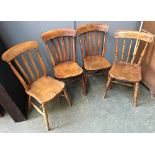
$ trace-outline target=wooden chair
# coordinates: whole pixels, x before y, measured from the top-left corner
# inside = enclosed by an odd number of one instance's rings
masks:
[[[86,95],[85,87],[85,83],[83,73],[83,69],[77,64],[76,59],[76,54],[75,41],[76,31],[73,29],[65,28],[67,29],[57,29],[46,32],[42,34],[42,39],[45,44],[47,50],[52,64],[54,67],[54,73],[57,79],[65,80],[69,78],[75,78],[79,77],[82,78],[82,82],[83,94]]]
[[[142,32],[136,31],[119,31],[115,33],[114,36],[116,39],[115,55],[115,59],[111,69],[110,68],[108,79],[105,90],[103,96],[106,97],[106,94],[110,86],[111,81],[112,82],[115,83],[119,83],[125,85],[134,87],[134,107],[138,106],[137,105],[138,93],[139,87],[139,83],[141,80],[142,79],[141,74],[141,63],[146,51],[146,49],[148,45],[148,43],[153,41],[153,36],[150,34]],[[138,51],[140,43],[140,42],[144,42],[145,44],[142,51]],[[118,58],[119,56],[119,51],[118,46],[121,42],[122,40],[122,47],[120,55],[120,59]],[[133,54],[131,54],[133,43],[135,40],[136,42],[135,48]],[[141,57],[137,58],[137,53],[139,53],[140,52],[139,56]],[[126,50],[127,52],[124,51]]]
[[[100,74],[104,69],[104,71],[109,68],[110,68],[111,64],[106,60],[104,56],[106,51],[106,36],[109,29],[109,26],[104,24],[87,24],[80,26],[77,28],[77,32],[79,37],[80,45],[82,53],[83,63],[85,71],[85,80],[87,84],[87,80],[88,76],[92,76],[95,72],[95,75]],[[100,73],[98,73],[99,71]],[[97,74],[96,73],[97,71]]]
[[[30,104],[44,117],[47,129],[50,130],[48,119],[48,115],[47,111],[45,107],[46,103],[57,96],[62,92],[66,98],[69,104],[70,105],[71,105],[71,101],[69,96],[66,90],[64,82],[59,81],[48,76],[47,75],[45,66],[43,61],[39,53],[38,47],[38,43],[35,41],[30,41],[22,43],[16,45],[9,49],[2,55],[2,59],[8,63],[14,73],[20,81],[25,89],[26,92],[29,96],[29,106]],[[32,103],[31,97],[32,97],[37,100],[40,104],[38,107],[33,101]]]

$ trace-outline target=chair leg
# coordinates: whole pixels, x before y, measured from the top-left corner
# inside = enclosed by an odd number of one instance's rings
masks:
[[[109,74],[108,79],[103,95],[103,98],[105,98],[108,90],[109,90],[109,87],[112,80],[112,78]]]
[[[46,126],[49,132],[50,128],[48,118],[48,114],[47,110],[46,110],[44,105],[42,106],[43,112],[43,113],[45,121]]]
[[[71,98],[70,97],[66,88],[67,87],[64,87],[63,92],[66,99],[69,105],[72,106]]]
[[[83,72],[82,76],[82,80],[81,81],[82,85],[83,95],[85,95],[86,97],[87,91],[86,84],[86,80],[87,80],[85,75],[84,74]]]
[[[138,97],[139,86],[139,82],[136,82],[134,85],[134,107],[138,106],[137,105]]]

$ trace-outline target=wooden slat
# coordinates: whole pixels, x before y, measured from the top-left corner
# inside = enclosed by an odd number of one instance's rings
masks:
[[[42,69],[44,76],[46,76],[46,70],[45,65],[39,53],[39,51],[36,51],[37,56]]]
[[[94,44],[93,49],[95,56],[96,54],[96,49],[97,51],[96,46],[96,32],[94,30],[93,40]]]
[[[32,77],[32,81],[36,80],[35,79],[33,72],[28,63],[24,55],[22,54],[21,53],[21,57],[25,66],[27,69],[27,70],[31,76]]]
[[[128,51],[127,56],[126,62],[128,62],[130,57],[131,50],[132,44],[132,39],[131,39]]]
[[[65,62],[67,58],[66,57],[66,52],[64,40],[64,37],[60,37],[62,48],[63,55],[63,59]],[[60,43],[60,42],[59,41],[59,43]]]
[[[117,61],[118,57],[118,39],[116,39],[115,52],[115,61]]]
[[[40,74],[35,62],[34,61],[32,54],[32,51],[28,51],[28,55],[32,64],[33,67],[35,71],[38,78],[40,77]]]
[[[62,53],[60,47],[59,41],[56,39],[55,40],[56,45],[59,55],[60,61],[63,61]]]
[[[29,77],[26,72],[25,72],[23,68],[17,59],[18,58],[14,58],[14,61],[17,66],[25,77],[29,84],[31,84],[31,81]]]
[[[137,53],[140,42],[140,40],[138,40],[136,46],[136,47],[133,53],[133,57],[131,61],[131,64],[133,64]]]
[[[98,55],[100,55],[100,30],[98,33]]]
[[[121,61],[123,61],[125,48],[126,40],[125,38],[123,41],[123,43],[121,55]]]
[[[73,48],[73,61],[76,61],[76,51],[75,47],[76,47],[75,37],[73,37],[73,44],[72,42]]]
[[[51,53],[51,51],[47,43],[45,43],[46,48],[48,52],[52,65],[55,66],[55,63],[53,57]]]
[[[91,49],[91,45],[90,34],[92,32],[88,32],[88,51],[90,56],[92,53]]]
[[[86,56],[88,56],[88,51],[89,53],[88,48],[87,39],[86,34],[88,33],[85,33],[84,36],[84,41],[86,52]]]
[[[105,31],[104,36],[103,43],[102,56],[104,56],[106,49],[106,37],[107,33]]]
[[[67,53],[68,59],[69,61],[70,59],[70,37],[66,37],[67,44],[66,42],[67,46],[66,47],[68,48],[66,49],[68,54]]]
[[[116,81],[111,81],[114,83],[123,85],[131,87],[133,87],[133,85],[131,84],[124,83]]]
[[[83,60],[85,56],[84,49],[82,44],[82,40],[80,35],[79,37],[80,45],[82,52],[82,56]]]
[[[138,62],[138,65],[140,65],[145,54],[148,44],[148,41],[145,45],[145,46],[141,54],[140,58]]]
[[[51,39],[50,42],[52,47],[52,51],[53,50],[57,61],[59,61],[59,57],[57,52],[53,41]],[[53,57],[51,58],[53,59]],[[51,54],[51,56],[52,56],[52,55]],[[55,60],[53,60],[53,61],[54,61]]]
[[[11,62],[7,63],[9,64],[13,72],[17,77],[22,84],[26,91],[30,90],[29,89],[29,88],[25,81],[24,80],[14,67]]]

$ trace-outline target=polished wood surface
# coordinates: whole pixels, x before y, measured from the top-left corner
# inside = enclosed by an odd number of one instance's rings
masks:
[[[143,59],[145,55],[148,44],[149,43],[153,41],[153,35],[146,33],[137,31],[133,31],[124,30],[120,31],[117,31],[114,35],[115,39],[116,37],[115,55],[115,59],[111,69],[110,68],[108,79],[104,92],[103,96],[106,97],[107,92],[109,89],[111,82],[125,84],[123,85],[131,86],[127,83],[132,83],[132,85],[134,88],[134,107],[138,106],[137,105],[138,96],[139,84],[142,78],[141,73],[141,64]],[[136,58],[141,40],[144,44],[143,50],[142,48],[139,55],[139,59],[136,60]],[[132,45],[133,40],[136,40],[136,43],[135,48],[132,55],[131,51]],[[118,50],[119,40],[122,39],[123,39],[122,47],[121,51],[119,48]],[[128,45],[127,46],[126,39],[130,39],[130,44]],[[125,55],[125,48],[128,48],[127,53],[127,55]],[[121,57],[119,59],[119,49],[121,53]]]
[[[36,80],[31,86],[29,90],[28,92],[27,90],[27,94],[28,94],[33,97],[39,102],[44,104],[49,101],[62,91],[65,85],[63,82],[59,81],[48,76],[44,77],[42,77]]]
[[[27,94],[29,95],[29,104],[31,104],[39,113],[43,115],[47,129],[50,130],[49,124],[48,121],[48,113],[45,107],[46,103],[51,100],[62,92],[66,98],[67,102],[68,101],[69,105],[71,105],[71,100],[67,99],[69,98],[64,82],[59,81],[47,76],[46,69],[45,65],[39,52],[38,45],[39,44],[35,41],[30,41],[22,43],[16,45],[9,49],[2,55],[2,59],[8,63],[14,73],[23,85]],[[39,107],[33,103],[31,99],[32,97],[38,101],[40,103],[40,107]],[[42,74],[41,75],[40,69],[42,70]],[[37,63],[38,64],[40,65],[38,67]],[[20,61],[18,60],[20,57]]]
[[[112,67],[109,72],[110,76],[113,78],[114,78],[125,81],[134,82],[140,81],[142,79],[141,74],[141,67],[137,65],[132,65],[128,63],[118,62],[119,63],[115,62],[112,66]]]
[[[55,66],[54,68],[54,72],[56,77],[61,79],[62,78],[67,78],[77,76],[81,74],[82,74],[83,71],[81,67],[79,67],[79,66],[76,62],[68,61],[66,62],[65,62]]]
[[[97,70],[105,68],[109,68],[111,65],[104,57],[100,56],[88,56],[83,59],[84,63],[84,68],[87,70]]]
[[[46,32],[45,31],[42,35],[42,40],[43,40],[51,61],[51,63],[54,67],[54,73],[57,79],[65,80],[67,78],[79,77],[79,75],[82,79],[83,82],[84,80],[84,76],[82,76],[83,72],[83,70],[78,64],[76,61],[76,40],[75,42],[76,31],[73,29],[68,29],[56,29]],[[84,93],[85,91],[85,85],[82,84],[82,87]],[[86,95],[86,93],[83,94]]]

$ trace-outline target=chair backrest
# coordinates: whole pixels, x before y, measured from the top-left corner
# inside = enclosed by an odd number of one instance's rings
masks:
[[[82,25],[77,28],[77,32],[79,37],[80,45],[82,53],[82,57],[85,58],[87,56],[95,55],[99,55],[104,56],[106,49],[106,35],[109,29],[109,26],[105,24],[84,24],[86,25]]]
[[[76,54],[75,41],[76,31],[73,29],[67,28],[63,28],[65,29],[57,29],[46,32],[42,34],[42,39],[45,44],[47,50],[52,64],[54,66],[62,62],[69,61],[76,61]]]
[[[28,41],[16,45],[7,50],[2,56],[2,59],[7,62],[10,66],[12,70],[17,77],[20,81],[24,87],[26,91],[29,90],[31,84],[37,79],[41,77],[40,66],[42,70],[44,76],[46,76],[46,69],[43,61],[40,55],[38,47],[38,43],[35,41]]]
[[[122,30],[121,31],[117,31],[114,35],[115,39],[116,37],[115,55],[115,61],[120,61],[133,64],[141,65],[142,60],[145,54],[148,43],[153,41],[153,35],[151,35],[151,34],[138,31]],[[120,59],[118,58],[119,48],[119,42],[120,42],[122,41],[121,57]],[[138,49],[141,41],[142,42],[146,43],[142,51],[138,51]],[[141,53],[137,63],[135,62],[136,58],[137,52],[139,52]],[[136,41],[135,47],[132,55],[131,56],[132,46],[134,46],[133,42]],[[127,46],[127,41],[129,41],[129,43]],[[126,50],[128,51],[125,52],[125,50]],[[125,55],[126,52],[126,56]]]

